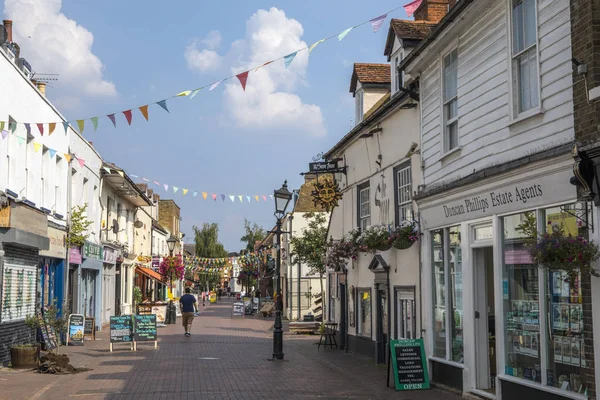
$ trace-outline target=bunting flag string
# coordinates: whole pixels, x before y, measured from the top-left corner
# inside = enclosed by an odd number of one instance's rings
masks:
[[[148,122],[148,107],[155,104],[159,106],[168,113],[170,113],[168,106],[167,101],[176,98],[185,97],[194,98],[198,92],[205,88],[212,92],[215,89],[223,82],[237,77],[243,91],[245,91],[249,73],[258,71],[259,69],[277,61],[283,60],[286,69],[290,66],[299,52],[307,50],[309,54],[320,44],[335,38],[341,42],[350,32],[359,27],[366,24],[370,24],[374,32],[377,32],[381,27],[389,14],[399,9],[404,8],[409,16],[413,14],[423,0],[415,0],[403,6],[397,7],[378,16],[349,27],[336,34],[321,39],[316,41],[310,45],[278,58],[270,60],[240,73],[224,78],[212,83],[193,89],[181,91],[174,95],[161,100],[125,110],[120,112],[125,116],[128,125],[132,125],[132,112],[135,108],[139,109],[143,116]],[[85,127],[85,120],[90,119],[96,132],[99,119],[98,115],[89,118],[60,121],[63,125],[66,134],[71,123],[76,123],[82,135]],[[8,121],[10,131],[14,134],[17,128],[17,124],[24,124],[28,134],[31,134],[31,126],[32,122],[22,123],[12,120]],[[55,125],[59,122],[35,122],[41,135],[45,132],[43,125],[49,125],[49,135],[54,131]],[[115,129],[117,126],[116,115],[119,113],[106,114],[112,123]],[[0,121],[0,131],[2,131],[7,121]]]
[[[227,264],[236,263],[244,265],[254,264],[258,262],[260,258],[270,253],[276,246],[270,245],[259,250],[238,256],[233,257],[211,258],[183,255],[184,264],[188,267],[208,267],[217,268],[226,266]]]

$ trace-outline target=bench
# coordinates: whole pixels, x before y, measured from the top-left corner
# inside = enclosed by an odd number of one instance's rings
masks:
[[[332,349],[334,345],[337,350],[337,344],[336,335],[338,323],[332,323],[328,322],[324,324],[324,329],[321,334],[318,346],[318,351],[323,343],[325,349],[329,345]]]

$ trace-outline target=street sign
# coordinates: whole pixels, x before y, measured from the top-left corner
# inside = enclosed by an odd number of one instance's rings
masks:
[[[395,386],[396,390],[421,390],[430,388],[429,379],[423,341],[422,339],[415,339],[411,340],[390,340],[391,359],[393,367]]]
[[[309,172],[313,173],[318,172],[326,173],[331,172],[338,172],[338,166],[337,161],[324,161],[322,162],[317,162],[309,163]]]

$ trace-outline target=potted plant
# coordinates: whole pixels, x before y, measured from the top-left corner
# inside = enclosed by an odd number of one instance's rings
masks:
[[[410,248],[418,239],[418,232],[412,224],[407,224],[402,226],[396,227],[394,231],[392,232],[391,239],[393,247],[397,249],[402,250]]]
[[[25,320],[25,324],[29,329],[29,343],[13,345],[10,347],[11,359],[11,366],[14,368],[33,368],[38,367],[40,355],[40,343],[33,340],[34,332],[36,332],[40,325],[38,318],[34,316],[27,316]]]
[[[579,235],[575,236],[564,234],[558,226],[552,226],[552,233],[546,233],[538,237],[537,240],[531,241],[528,245],[528,249],[533,261],[549,271],[564,271],[567,276],[566,280],[572,285],[574,285],[579,274],[590,274],[599,278],[600,274],[591,265],[592,262],[597,260],[600,256],[599,248],[596,244]]]
[[[364,230],[361,234],[359,238],[359,248],[364,251],[369,251],[374,252],[375,250],[384,251],[388,250],[392,247],[392,242],[390,239],[390,229],[386,226],[380,225],[378,226],[370,226]]]

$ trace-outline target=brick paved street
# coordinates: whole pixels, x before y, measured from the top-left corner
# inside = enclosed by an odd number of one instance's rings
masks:
[[[268,361],[272,352],[272,318],[230,318],[231,302],[225,300],[216,305],[207,306],[194,321],[193,337],[185,338],[180,323],[159,329],[159,350],[154,350],[151,344],[139,344],[137,352],[131,352],[128,346],[115,346],[115,352],[108,353],[108,330],[100,332],[95,342],[86,342],[85,347],[63,348],[75,366],[91,368],[93,370],[74,375],[43,375],[28,371],[16,372],[5,369],[0,370],[0,399],[63,399],[74,398],[97,399],[311,399],[361,399],[452,400],[460,397],[436,390],[416,392],[396,392],[385,387],[386,371],[384,367],[374,365],[371,361],[336,350],[317,351],[318,336],[300,336],[288,334],[284,336],[285,362]]]

